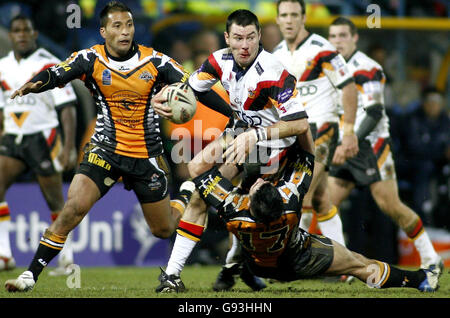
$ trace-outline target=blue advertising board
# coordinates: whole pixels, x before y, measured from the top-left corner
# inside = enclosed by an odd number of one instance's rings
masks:
[[[123,188],[122,184],[119,183],[97,202],[83,220],[71,233],[72,244],[74,251],[75,264],[83,266],[125,266],[129,265],[138,266],[159,266],[166,265],[170,254],[170,239],[163,240],[153,236],[143,216],[142,211],[134,193]],[[18,266],[27,266],[33,257],[43,232],[51,224],[50,213],[37,183],[16,183],[8,191],[6,197],[10,209],[11,217],[10,237],[12,252]],[[68,185],[64,184],[64,195],[67,196]],[[49,265],[56,265],[55,259]]]

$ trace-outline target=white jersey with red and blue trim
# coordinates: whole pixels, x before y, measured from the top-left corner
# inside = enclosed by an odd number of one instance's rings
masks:
[[[321,36],[311,32],[297,47],[293,52],[290,51],[285,40],[284,40],[275,48],[273,53],[285,66],[290,73],[294,75],[297,80],[297,88],[299,92],[299,98],[305,109],[308,114],[308,119],[310,123],[316,123],[318,128],[325,122],[339,122],[336,94],[336,88],[342,88],[349,82],[353,80],[344,59],[330,42]]]
[[[244,69],[236,63],[229,48],[222,49],[212,53],[199,69],[190,76],[189,83],[192,88],[199,92],[204,92],[210,89],[217,81],[221,82],[229,96],[231,107],[238,118],[255,127],[264,127],[272,125],[281,120],[294,120],[307,117],[304,107],[299,102],[297,98],[296,80],[277,59],[260,47],[257,57],[251,65]],[[269,148],[285,148],[294,143],[295,137],[259,141],[257,145]]]

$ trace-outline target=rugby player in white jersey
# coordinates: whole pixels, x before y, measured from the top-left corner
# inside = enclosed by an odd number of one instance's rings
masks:
[[[9,36],[13,48],[8,55],[0,59],[0,84],[4,95],[0,100],[0,121],[2,125],[2,135],[0,143],[0,262],[4,263],[0,268],[7,269],[13,268],[15,264],[10,245],[8,226],[10,222],[10,210],[8,204],[5,200],[5,195],[8,189],[24,171],[29,170],[34,172],[46,202],[51,212],[51,219],[55,220],[64,205],[64,200],[62,188],[62,171],[73,169],[76,163],[75,133],[76,129],[75,105],[76,101],[76,96],[71,85],[40,95],[34,94],[13,100],[9,98],[15,90],[41,70],[48,68],[61,62],[44,48],[38,48],[36,41],[39,32],[34,29],[32,21],[25,16],[19,15],[12,19],[10,23]],[[70,244],[66,244],[58,259],[58,267],[50,274],[65,274],[67,266],[73,263],[73,252]],[[61,141],[61,134],[58,127],[59,123],[57,111],[61,114],[61,121],[65,139]]]
[[[257,17],[249,10],[237,10],[229,15],[224,35],[228,47],[212,53],[199,69],[190,76],[189,83],[196,92],[206,92],[219,80],[229,95],[235,119],[221,137],[211,143],[187,165],[193,178],[204,172],[204,167],[212,162],[220,163],[223,151],[226,162],[219,168],[222,174],[230,179],[239,173],[239,166],[244,168],[243,186],[252,185],[255,179],[269,170],[264,168],[272,168],[280,173],[288,148],[297,141],[301,148],[312,154],[314,146],[305,111],[297,99],[296,80],[277,59],[263,49],[260,44],[261,30]],[[206,205],[197,193],[193,195],[177,230],[178,234],[165,272],[160,275],[161,285],[157,288],[157,292],[168,292],[167,285],[177,281],[187,258],[204,231],[206,220]],[[251,274],[247,281],[241,275],[245,283],[256,291],[266,286],[255,281]],[[219,290],[230,289],[234,284],[232,273],[228,272],[229,283],[214,289]],[[227,261],[227,265],[234,266],[240,263]],[[239,127],[247,129],[239,134]],[[277,173],[268,174],[274,178]],[[252,156],[256,152],[257,156]]]
[[[354,156],[358,151],[357,139],[353,128],[357,104],[357,91],[344,59],[326,39],[305,29],[305,4],[303,0],[278,0],[277,5],[277,22],[284,39],[274,50],[273,54],[284,64],[290,73],[295,75],[299,92],[299,97],[306,109],[315,139],[315,165],[312,183],[303,203],[303,213],[300,224],[303,229],[307,230],[314,210],[317,214],[319,227],[324,235],[331,238],[341,244],[345,245],[342,228],[342,223],[337,208],[331,204],[329,197],[326,192],[328,170],[331,162],[342,164],[346,158]],[[336,96],[336,88],[342,89],[343,95],[344,119],[344,135],[341,146],[337,146],[339,128],[338,123],[339,119]]]
[[[330,170],[329,183],[329,191],[332,203],[338,207],[350,194],[355,187],[369,187],[371,194],[379,208],[395,222],[407,235],[413,242],[420,255],[422,268],[429,268],[441,274],[443,266],[442,258],[437,254],[419,216],[401,201],[398,191],[394,160],[392,152],[391,141],[389,130],[389,119],[386,114],[384,104],[384,86],[386,79],[382,67],[376,62],[358,49],[357,44],[359,38],[356,27],[352,21],[346,18],[338,17],[331,24],[329,28],[329,40],[345,58],[348,66],[358,88],[358,106],[355,129],[359,142],[359,152],[356,156],[347,160],[345,164],[332,166]]]

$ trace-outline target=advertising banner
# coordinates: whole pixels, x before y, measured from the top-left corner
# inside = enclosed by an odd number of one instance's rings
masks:
[[[169,239],[163,240],[153,236],[143,216],[140,206],[134,193],[124,189],[122,184],[118,183],[102,198],[96,203],[84,219],[71,233],[72,244],[74,251],[75,264],[82,266],[125,266],[129,265],[138,266],[161,266],[167,264],[171,247]],[[51,223],[50,212],[42,195],[38,183],[16,183],[8,191],[6,197],[10,210],[11,218],[10,236],[12,252],[18,266],[28,266],[36,250],[43,232]],[[64,191],[65,197],[67,196],[68,184],[64,184]],[[57,266],[56,258],[48,265]]]

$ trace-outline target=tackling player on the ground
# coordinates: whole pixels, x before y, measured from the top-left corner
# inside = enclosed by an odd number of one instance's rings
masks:
[[[284,39],[274,50],[273,54],[284,64],[290,73],[296,76],[300,100],[306,108],[315,139],[315,170],[310,190],[306,196],[303,205],[303,216],[300,224],[303,229],[308,229],[303,223],[303,219],[307,220],[312,218],[313,208],[318,214],[319,226],[323,234],[344,245],[345,245],[342,229],[342,223],[336,207],[332,205],[326,193],[328,169],[332,161],[336,163],[343,163],[346,158],[356,155],[358,148],[357,139],[353,128],[357,104],[357,93],[353,78],[349,72],[344,59],[326,39],[305,29],[305,4],[303,0],[278,0],[277,5],[277,22]],[[339,130],[338,124],[339,120],[336,93],[336,88],[342,89],[343,94],[344,122],[344,135],[341,146],[337,146]]]
[[[167,101],[161,90],[154,96],[159,89],[166,84],[187,81],[188,75],[177,62],[165,55],[150,48],[134,43],[134,25],[131,10],[125,5],[115,0],[106,5],[100,14],[100,33],[106,42],[72,54],[70,58],[56,66],[39,73],[14,93],[11,97],[24,96],[31,92],[39,93],[63,85],[76,78],[82,79],[90,90],[97,105],[97,122],[90,143],[86,145],[84,158],[71,183],[68,193],[68,198],[58,218],[44,233],[34,257],[27,270],[17,278],[6,281],[5,286],[8,291],[28,291],[33,288],[38,277],[44,268],[61,250],[70,231],[77,226],[95,203],[106,194],[113,185],[122,177],[125,189],[134,191],[141,205],[145,219],[154,235],[161,238],[169,238],[176,228],[193,189],[185,189],[182,184],[180,194],[171,202],[168,190],[169,174],[168,165],[163,150],[159,125],[159,109],[153,107],[155,97],[161,102]],[[223,108],[223,113],[229,115],[229,105],[215,93],[211,92],[200,96],[200,101],[205,104]],[[163,115],[170,119],[171,113]]]
[[[395,164],[392,151],[389,129],[389,119],[386,114],[384,106],[384,86],[386,78],[380,65],[357,48],[357,43],[359,38],[356,27],[352,21],[343,17],[338,17],[332,22],[329,28],[329,40],[345,58],[358,89],[358,106],[355,129],[359,142],[359,151],[357,156],[349,159],[342,165],[335,165],[331,167],[328,187],[332,203],[338,207],[350,194],[353,188],[368,186],[378,207],[400,227],[414,243],[420,255],[422,268],[433,266],[441,271],[443,266],[442,260],[435,250],[419,216],[402,202],[399,196],[396,177]]]
[[[4,98],[0,98],[0,123],[1,127],[0,156],[0,261],[5,264],[4,269],[13,269],[15,264],[11,249],[9,237],[10,209],[5,199],[6,192],[21,174],[30,168],[35,175],[45,200],[51,212],[52,221],[57,218],[64,205],[62,171],[74,169],[76,162],[77,154],[75,146],[76,117],[75,112],[76,95],[71,85],[42,94],[32,94],[24,97],[11,100],[9,97],[28,80],[41,70],[57,65],[61,61],[43,48],[38,48],[36,41],[38,33],[29,17],[18,15],[10,21],[9,36],[13,49],[8,55],[0,59],[0,85]],[[69,241],[58,258],[58,268],[49,273],[56,274],[65,274],[67,266],[73,263],[73,252]],[[58,113],[60,113],[61,124],[63,131],[64,141],[61,137],[61,132],[59,128]]]
[[[207,171],[193,179],[199,194],[204,201],[218,210],[218,214],[226,224],[227,230],[237,237],[242,247],[243,263],[253,273],[261,277],[275,279],[281,281],[291,281],[323,275],[352,275],[374,288],[406,287],[415,288],[423,292],[432,292],[438,289],[439,274],[434,267],[415,271],[402,270],[383,262],[367,258],[360,254],[350,251],[342,245],[326,237],[307,233],[299,227],[302,200],[310,185],[314,166],[314,156],[299,148],[291,147],[287,155],[289,159],[283,174],[274,184],[260,178],[245,192],[233,186],[232,182],[223,176],[216,166],[204,167]],[[179,275],[167,275],[163,270],[159,278],[161,283],[156,290],[162,292],[182,292],[186,289]]]

